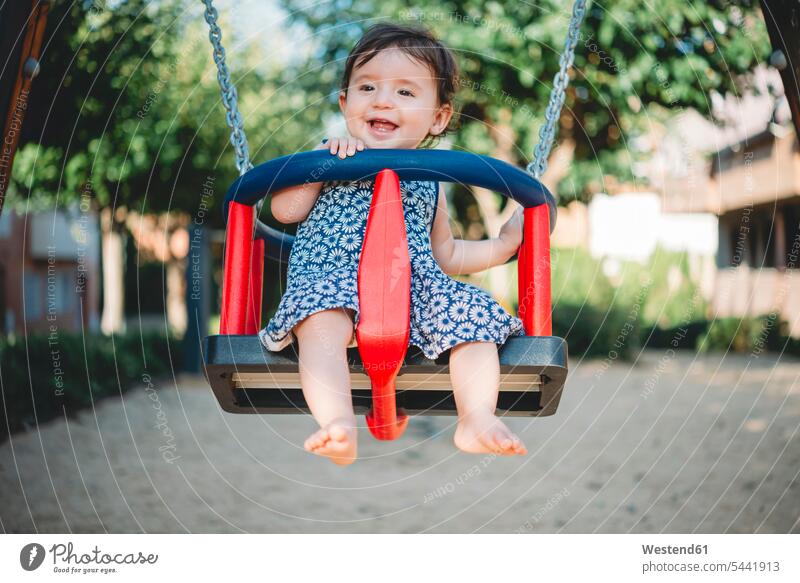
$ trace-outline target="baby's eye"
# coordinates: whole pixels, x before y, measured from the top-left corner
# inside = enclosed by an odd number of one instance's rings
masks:
[[[363,91],[372,89],[372,86],[370,85],[363,85],[358,88]]]
[[[407,96],[414,96],[414,94],[410,91],[405,89],[401,89],[400,92],[403,94],[407,94]]]

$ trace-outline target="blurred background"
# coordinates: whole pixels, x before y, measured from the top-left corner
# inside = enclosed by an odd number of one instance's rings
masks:
[[[579,37],[557,139],[543,182],[559,197],[559,215],[553,238],[553,334],[568,338],[573,374],[606,381],[648,361],[633,388],[638,396],[666,354],[676,376],[700,363],[707,376],[731,365],[745,376],[756,358],[770,358],[771,368],[792,366],[800,352],[800,157],[796,87],[784,90],[788,57],[771,42],[767,22],[797,27],[797,3],[740,0],[697,2],[616,0],[590,3]],[[4,173],[0,241],[0,363],[6,445],[51,418],[82,414],[100,398],[147,385],[143,377],[169,379],[181,404],[179,387],[202,387],[199,339],[218,330],[224,228],[220,203],[236,172],[201,3],[173,0],[50,2],[43,16],[40,2],[3,4],[0,39],[9,56],[1,75],[7,135],[16,140],[16,154],[0,158]],[[524,167],[532,157],[563,45],[571,7],[568,2],[372,1],[299,2],[292,0],[217,2],[229,66],[236,85],[253,163],[313,148],[323,137],[346,132],[337,104],[339,82],[349,50],[369,24],[385,20],[429,26],[456,53],[463,76],[456,101],[462,127],[436,147],[484,154]],[[495,238],[514,208],[495,192],[446,184],[454,234],[465,239]],[[512,312],[517,309],[515,262],[459,279],[482,286]],[[38,66],[26,90],[12,98],[26,37],[40,35]],[[273,314],[285,283],[285,265],[266,261],[263,323]],[[294,234],[295,226],[275,222],[264,208],[260,220]],[[787,427],[798,428],[797,394]],[[203,268],[192,270],[191,257],[199,257]],[[798,528],[791,520],[772,530]]]

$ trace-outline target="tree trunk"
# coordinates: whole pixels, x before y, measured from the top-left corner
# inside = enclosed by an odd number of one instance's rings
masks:
[[[124,310],[124,270],[123,237],[110,208],[103,208],[100,213],[101,217],[103,277],[103,305],[101,321],[101,329],[104,334],[121,333],[125,331]]]
[[[166,273],[166,304],[167,318],[170,329],[179,336],[183,337],[186,331],[187,325],[186,286],[186,258],[180,259],[173,258],[165,263]]]
[[[502,202],[499,196],[492,191],[487,189],[475,187],[473,190],[478,207],[483,217],[486,231],[490,238],[497,237],[502,226],[512,215],[519,205],[513,201],[509,201],[502,213],[500,207]],[[490,134],[496,144],[492,157],[514,164],[513,154],[517,136],[511,124],[511,111],[505,109],[500,112],[497,120],[487,120]],[[488,270],[484,286],[491,295],[504,303],[506,308],[510,309],[509,300],[514,294],[512,289],[513,273],[517,266],[515,261],[507,264],[494,267]]]
[[[541,181],[551,192],[555,194],[557,185],[567,174],[574,159],[574,154],[576,147],[576,142],[570,137],[566,137],[552,150],[548,161],[548,165],[543,176],[541,177]]]
[[[168,245],[169,251],[169,257],[165,259],[166,279],[166,309],[169,326],[172,331],[179,336],[183,337],[186,331],[188,319],[186,297],[186,269],[190,247],[190,240],[188,228],[189,217],[180,213],[165,213],[161,218],[164,225],[164,232],[170,232]]]
[[[485,229],[489,237],[497,237],[503,224],[509,220],[519,205],[512,200],[500,211],[501,199],[489,189],[475,187],[474,191],[476,200],[484,221]],[[495,143],[494,157],[514,165],[515,161],[514,152],[517,136],[511,124],[512,112],[505,109],[500,111],[497,120],[486,120],[490,133]],[[560,180],[566,175],[574,157],[575,141],[568,137],[551,154],[546,171],[541,181],[552,192]],[[506,300],[514,295],[513,276],[517,264],[514,262],[500,266],[488,269],[486,288],[496,298]]]

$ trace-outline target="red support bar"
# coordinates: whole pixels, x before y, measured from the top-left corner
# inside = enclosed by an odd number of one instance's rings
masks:
[[[247,334],[248,291],[253,249],[253,233],[254,207],[231,201],[229,208],[226,236],[220,329],[220,334],[226,335],[235,334]]]
[[[533,285],[528,266],[527,259],[530,253],[529,249],[532,236],[526,229],[527,224],[529,223],[528,216],[524,214],[523,235],[523,240],[518,252],[517,264],[518,270],[518,316],[523,322],[526,334],[530,335],[531,326],[528,321],[527,315],[529,312],[528,307],[532,301],[533,293]]]
[[[385,168],[377,176],[360,258],[358,273],[359,321],[356,331],[357,342],[365,372],[371,379],[373,406],[367,416],[367,424],[374,437],[383,440],[397,439],[403,432],[408,422],[408,417],[396,407],[396,376],[404,360],[410,336],[410,293],[411,269],[403,207],[398,175]]]
[[[545,203],[536,207],[524,209],[523,243],[518,253],[518,293],[519,303],[518,316],[523,322],[526,334],[530,336],[552,336],[550,239],[549,208]]]
[[[245,334],[252,335],[257,334],[261,327],[263,279],[265,247],[265,240],[258,238],[253,243],[252,258],[249,281],[249,291],[247,317],[245,327]]]
[[[14,84],[12,92],[9,97],[3,130],[2,158],[4,171],[0,183],[0,213],[1,215],[10,180],[8,176],[11,172],[16,152],[22,132],[22,126],[27,108],[31,98],[30,94],[33,80],[38,75],[41,49],[45,32],[50,3],[30,0],[26,3],[32,5],[25,22],[9,23],[8,30],[16,29],[21,31],[24,25],[26,29],[15,78],[9,78],[9,82],[13,79]],[[7,46],[10,56],[12,47],[20,40],[19,35],[13,44]],[[6,65],[13,67],[15,63],[11,63],[9,58]],[[7,12],[13,12],[10,7]]]

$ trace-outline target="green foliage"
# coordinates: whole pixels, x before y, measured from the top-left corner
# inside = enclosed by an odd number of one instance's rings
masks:
[[[197,211],[203,182],[210,176],[216,178],[217,195],[207,216],[218,227],[221,193],[236,175],[201,8],[176,0],[130,0],[91,9],[88,3],[56,3],[48,20],[47,46],[28,110],[20,152],[14,167],[10,204],[24,205],[31,197],[40,208],[58,198],[60,205],[78,196],[88,184],[98,207],[123,205],[145,210],[181,209],[192,214]],[[566,31],[570,2],[508,3],[455,0],[449,2],[389,0],[310,5],[293,0],[282,0],[291,15],[287,26],[308,27],[308,60],[281,64],[264,55],[258,43],[249,41],[246,52],[230,50],[234,40],[226,13],[220,14],[229,63],[238,91],[254,162],[308,148],[322,137],[324,118],[338,111],[336,93],[346,54],[365,27],[380,18],[429,26],[456,52],[464,77],[457,105],[463,112],[463,130],[455,136],[455,147],[494,156],[497,146],[487,129],[502,120],[515,132],[517,149],[509,154],[518,164],[524,164],[535,146]],[[650,122],[643,109],[653,104],[671,108],[693,107],[708,114],[710,91],[739,91],[752,67],[767,56],[770,46],[756,1],[690,3],[669,0],[644,7],[633,0],[621,0],[610,6],[591,5],[581,32],[559,137],[576,142],[576,161],[569,175],[558,187],[564,202],[602,189],[604,174],[629,180],[638,153],[629,139]]]
[[[551,252],[552,294],[555,303],[563,302],[578,305],[588,303],[597,306],[608,306],[614,302],[615,291],[613,286],[603,272],[601,263],[592,257],[586,249],[580,248],[553,248]]]
[[[800,340],[789,338],[787,323],[779,320],[775,314],[751,318],[719,318],[712,321],[705,320],[707,307],[696,285],[691,279],[686,254],[657,249],[648,264],[626,262],[612,282],[603,272],[601,262],[591,257],[586,250],[578,248],[554,248],[552,254],[553,334],[567,339],[571,355],[623,359],[630,357],[643,347],[711,351],[726,351],[758,353],[768,351],[800,355]],[[518,310],[515,302],[511,309]]]
[[[648,324],[655,324],[667,328],[672,326],[685,325],[690,321],[704,317],[707,307],[698,285],[693,280],[689,271],[688,256],[686,252],[674,253],[657,248],[651,257],[648,269],[653,278],[652,290],[643,314],[644,321]]]
[[[696,348],[698,352],[718,351],[749,352],[760,352],[768,349],[777,350],[787,340],[780,328],[785,328],[785,323],[779,322],[774,314],[755,317],[738,318],[734,317],[718,318],[710,322],[706,331],[698,337]]]
[[[648,327],[657,326],[662,329],[685,326],[690,322],[704,319],[707,309],[707,304],[690,272],[689,259],[687,252],[672,252],[658,246],[652,254],[647,264],[643,265],[633,262],[624,262],[620,277],[619,286],[624,297],[631,298],[638,294],[640,290],[646,290],[642,301],[642,324]]]
[[[177,209],[193,214],[198,212],[204,181],[214,178],[215,196],[203,202],[210,207],[204,215],[208,226],[221,226],[220,202],[227,186],[237,176],[207,32],[200,5],[189,6],[180,0],[131,0],[104,5],[97,11],[83,2],[54,4],[49,18],[45,44],[53,49],[44,51],[41,66],[43,74],[36,78],[14,167],[8,203],[19,208],[43,208],[67,204],[87,191],[92,197],[96,208],[124,206],[146,213]],[[255,72],[236,78],[245,116],[253,96],[274,89],[274,83]],[[265,129],[284,117],[292,105],[265,107],[249,120],[256,129],[256,154]],[[280,154],[277,147],[261,153],[269,157]]]
[[[627,359],[641,347],[640,321],[623,306],[619,304],[604,307],[586,303],[581,305],[562,302],[554,304],[553,315],[553,335],[567,338],[570,354],[591,357],[605,357],[612,353],[616,354],[615,358]]]
[[[615,288],[603,273],[600,262],[591,257],[586,250],[578,248],[552,250],[553,334],[569,339],[570,355],[605,356],[614,351],[619,358],[626,358],[641,346],[641,326],[638,308],[634,307],[634,300],[623,295],[621,288]],[[515,303],[513,309],[518,309]]]
[[[562,201],[586,197],[599,189],[605,174],[625,181],[633,176],[633,163],[644,154],[631,145],[631,138],[652,121],[645,110],[654,104],[673,110],[691,107],[708,115],[711,91],[738,93],[749,81],[748,72],[770,54],[770,44],[756,0],[716,1],[697,3],[669,0],[645,5],[635,0],[618,0],[608,5],[590,4],[576,50],[575,67],[561,120],[560,139],[576,141],[576,162],[569,176],[558,188]],[[308,61],[289,73],[289,91],[311,95],[336,89],[348,51],[365,28],[381,19],[428,26],[455,52],[463,74],[458,106],[463,112],[463,129],[454,137],[455,147],[493,156],[497,147],[485,128],[499,124],[509,113],[518,148],[510,154],[518,165],[526,164],[536,143],[566,33],[572,2],[550,0],[534,3],[488,3],[476,0],[419,0],[410,5],[406,0],[357,1],[344,6],[340,3],[322,3],[312,6],[298,0],[282,0],[293,21],[307,26],[318,46]],[[337,111],[334,100],[328,102],[329,111]],[[317,66],[332,64],[320,75]]]
[[[195,217],[200,213],[206,226],[221,228],[221,203],[228,185],[237,177],[226,114],[219,92],[215,66],[200,3],[187,3],[182,0],[132,0],[107,4],[99,12],[82,3],[56,3],[51,10],[46,35],[47,50],[42,57],[42,71],[33,88],[6,204],[19,208],[43,209],[66,204],[88,191],[96,208],[125,206],[141,212],[183,211]],[[309,148],[321,138],[320,106],[303,107],[325,99],[329,90],[323,82],[303,95],[279,89],[287,82],[283,64],[264,52],[258,42],[248,42],[247,51],[236,51],[229,17],[224,11],[219,14],[229,67],[236,85],[253,163]],[[213,195],[202,201],[203,184],[213,180]],[[272,226],[285,227],[269,219]]]
[[[145,374],[155,377],[180,369],[183,350],[182,345],[173,338],[151,332],[130,332],[124,335],[108,337],[99,335],[85,336],[63,333],[58,334],[56,343],[43,334],[32,334],[26,337],[0,338],[0,377],[2,381],[2,400],[0,404],[0,418],[8,418],[8,425],[0,429],[0,440],[8,433],[67,414],[73,414],[107,396],[120,395],[141,380]]]
[[[142,193],[148,171],[163,136],[150,134],[141,127],[136,113],[145,107],[147,98],[160,81],[160,67],[174,46],[173,38],[180,38],[181,30],[175,23],[178,2],[166,1],[147,9],[147,3],[141,0],[121,3],[96,11],[85,3],[57,3],[48,20],[47,45],[55,48],[44,52],[41,65],[43,74],[37,78],[28,111],[22,141],[28,143],[26,151],[35,151],[40,162],[28,155],[22,164],[15,164],[14,177],[20,195],[31,195],[25,186],[32,181],[39,187],[32,192],[48,201],[58,192],[63,203],[75,198],[88,182],[99,206],[119,204]],[[54,157],[58,160],[57,164],[41,164]],[[159,34],[171,27],[170,34]]]
[[[756,355],[765,351],[800,355],[800,340],[789,337],[788,325],[774,314],[764,315],[758,317],[705,319],[707,306],[697,286],[690,278],[687,254],[657,249],[646,266],[627,261],[613,283],[602,272],[601,264],[582,249],[554,249],[552,274],[553,288],[553,334],[567,338],[571,354],[606,357],[613,352],[623,359],[642,347],[749,353]]]
[[[654,325],[643,330],[644,343],[651,348],[677,349],[694,350],[701,335],[705,334],[708,328],[709,323],[704,320],[696,320],[681,325],[669,328],[664,328]]]

